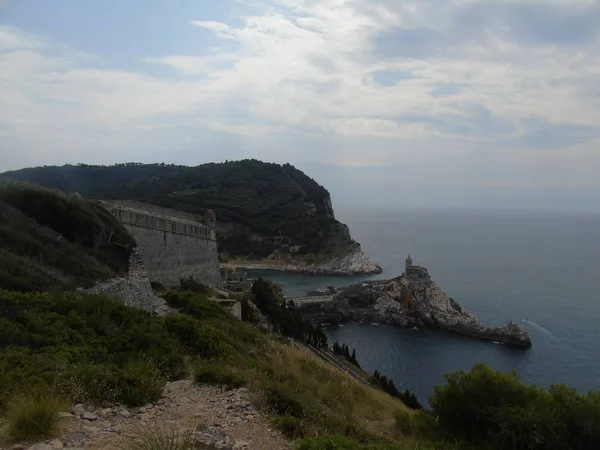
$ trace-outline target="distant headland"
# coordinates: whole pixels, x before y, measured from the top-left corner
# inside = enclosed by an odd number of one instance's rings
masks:
[[[214,212],[219,219],[214,226],[219,260],[225,267],[262,268],[302,273],[328,275],[369,275],[381,273],[382,269],[364,254],[359,243],[352,238],[349,228],[336,219],[330,195],[326,188],[290,164],[276,164],[251,159],[221,163],[209,163],[193,167],[169,164],[150,164],[130,163],[101,166],[83,164],[73,165],[35,167],[0,174],[0,182],[28,182],[97,200],[105,200],[112,204],[119,201],[146,205],[145,209],[169,208],[168,217],[185,213],[195,216],[192,221],[201,221],[209,211]]]

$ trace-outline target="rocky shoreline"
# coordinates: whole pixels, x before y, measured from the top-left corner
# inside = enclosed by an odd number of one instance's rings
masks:
[[[290,262],[278,260],[248,261],[235,261],[221,264],[221,267],[240,270],[270,270],[311,275],[340,276],[368,276],[382,273],[382,268],[364,253],[359,246],[342,256],[334,257],[328,261],[316,264],[310,264],[299,261],[294,261]]]
[[[390,324],[402,327],[421,328],[429,326],[499,343],[525,348],[531,347],[532,343],[526,331],[513,322],[501,327],[487,327],[475,316],[450,297],[431,280],[426,269],[418,266],[407,267],[407,272],[394,279],[355,285],[339,293],[330,301],[300,309],[306,316],[311,316],[312,321],[354,321],[361,322],[365,321],[383,324]]]

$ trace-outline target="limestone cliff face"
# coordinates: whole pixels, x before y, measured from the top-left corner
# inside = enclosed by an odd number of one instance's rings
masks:
[[[382,273],[382,268],[364,253],[359,244],[356,247],[344,255],[338,256],[332,259],[327,262],[316,265],[314,269],[315,272],[330,275],[370,275]]]
[[[523,347],[531,347],[531,341],[527,333],[513,322],[501,327],[487,327],[475,316],[451,298],[430,279],[419,279],[403,275],[392,280],[367,284],[344,291],[333,300],[322,307],[325,312],[335,317],[353,320],[365,320],[407,327],[421,327],[425,325],[497,342]]]

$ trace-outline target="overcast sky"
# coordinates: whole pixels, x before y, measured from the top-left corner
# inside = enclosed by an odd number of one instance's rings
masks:
[[[331,190],[336,203],[600,209],[600,0],[150,0],[0,0],[0,113],[0,171],[36,165],[73,163],[168,162],[190,165],[250,157],[273,162],[291,162]]]

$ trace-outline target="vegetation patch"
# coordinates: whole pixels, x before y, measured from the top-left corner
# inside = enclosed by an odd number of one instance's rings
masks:
[[[48,189],[24,184],[0,184],[0,288],[29,292],[59,289],[72,289],[79,286],[89,286],[99,281],[127,273],[129,255],[135,242],[118,221],[97,203],[74,194],[68,195]]]
[[[211,208],[217,213],[219,253],[226,257],[244,256],[253,259],[262,259],[276,251],[317,262],[326,257],[347,252],[357,245],[351,238],[347,227],[333,217],[328,191],[301,171],[288,164],[281,165],[252,160],[207,164],[191,167],[162,164],[117,164],[112,166],[70,165],[59,167],[38,167],[0,174],[0,180],[31,182],[68,192],[77,192],[89,198],[108,200],[135,200],[201,215]]]
[[[181,431],[177,427],[164,424],[154,424],[150,427],[144,426],[140,426],[133,438],[124,439],[119,446],[119,450],[190,450],[199,448],[196,442],[195,434],[193,429]]]
[[[64,407],[64,403],[54,396],[45,394],[37,395],[19,395],[10,400],[6,409],[6,417],[7,421],[6,436],[10,441],[33,441],[54,436],[58,433],[58,428],[60,420],[59,411]]]

